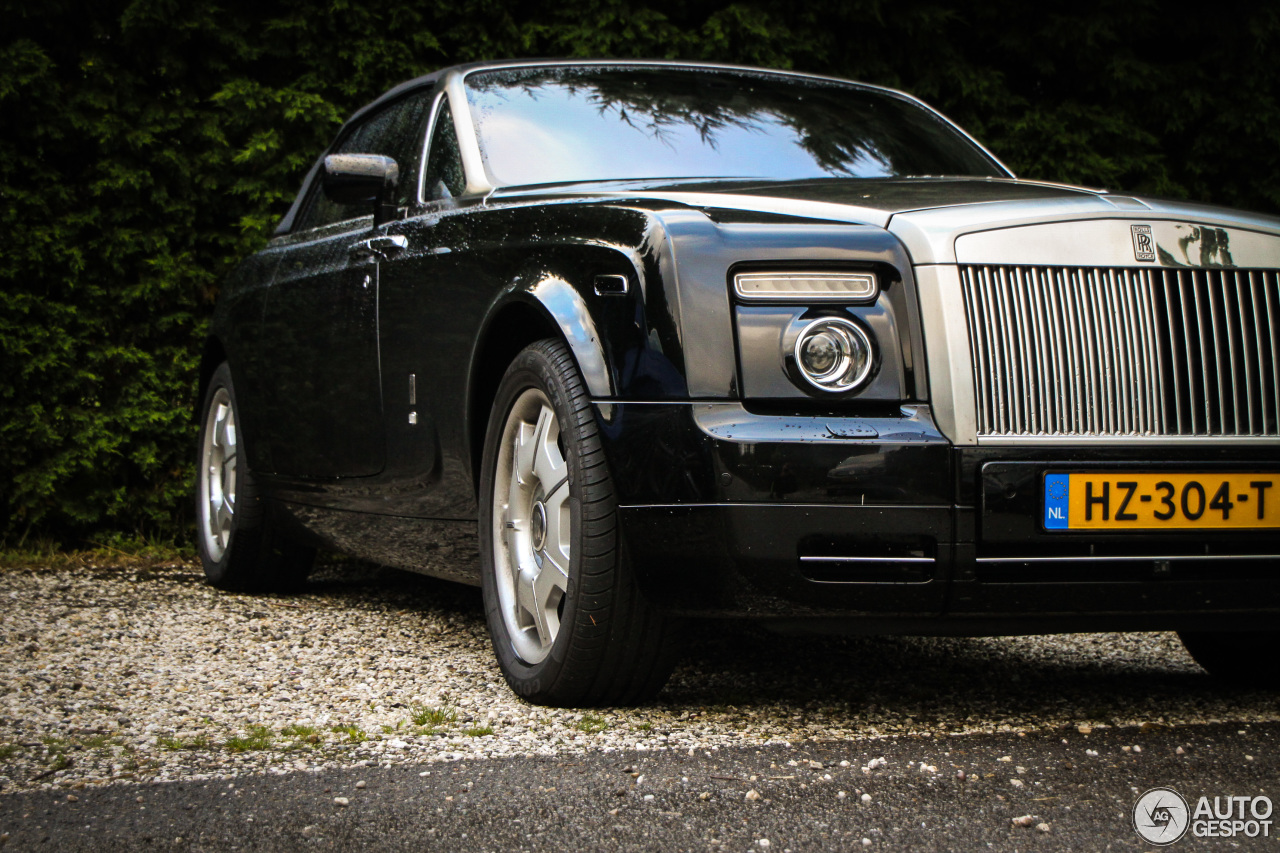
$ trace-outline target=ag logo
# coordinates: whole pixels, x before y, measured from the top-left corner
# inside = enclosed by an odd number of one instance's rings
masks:
[[[1135,259],[1140,262],[1154,262],[1156,258],[1155,246],[1151,226],[1143,224],[1132,224],[1131,233],[1134,249]]]
[[[1136,831],[1145,841],[1158,846],[1169,845],[1179,840],[1187,831],[1189,823],[1189,811],[1185,799],[1171,788],[1159,787],[1149,790],[1140,796],[1133,809],[1133,824]]]

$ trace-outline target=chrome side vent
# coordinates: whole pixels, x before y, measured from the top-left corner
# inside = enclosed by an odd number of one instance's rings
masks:
[[[959,268],[969,328],[980,437],[1062,436],[1067,437],[1272,437],[1280,434],[1280,281],[1275,270],[1215,270],[964,265]]]

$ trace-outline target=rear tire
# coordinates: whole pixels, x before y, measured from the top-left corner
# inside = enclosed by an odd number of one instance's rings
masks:
[[[1182,631],[1179,636],[1185,648],[1195,661],[1215,678],[1243,686],[1272,687],[1280,685],[1280,631],[1212,632]]]
[[[519,695],[534,703],[561,706],[629,704],[652,698],[666,682],[675,661],[677,624],[643,599],[618,534],[615,493],[589,399],[571,353],[562,342],[548,339],[529,346],[514,359],[500,384],[489,420],[482,462],[480,526],[482,583],[488,625],[498,663],[509,685]]]
[[[214,586],[227,590],[292,591],[302,587],[313,563],[315,551],[285,539],[260,495],[243,457],[238,427],[239,415],[229,366],[225,361],[214,371],[202,401],[197,466],[196,501],[197,547],[207,580]]]

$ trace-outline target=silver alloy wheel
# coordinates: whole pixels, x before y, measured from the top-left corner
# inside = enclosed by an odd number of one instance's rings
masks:
[[[209,558],[215,562],[221,560],[229,543],[234,521],[236,495],[237,443],[235,417],[229,390],[225,387],[219,387],[210,401],[203,436],[199,485],[199,526]]]
[[[568,466],[560,442],[560,425],[549,400],[542,391],[530,387],[515,400],[504,426],[494,473],[492,535],[495,577],[502,617],[516,655],[530,666],[545,660],[558,634],[563,602],[568,589],[572,531]]]

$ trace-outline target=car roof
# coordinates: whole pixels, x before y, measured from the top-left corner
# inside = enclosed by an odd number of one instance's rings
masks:
[[[520,59],[479,61],[448,66],[397,85],[351,115],[344,127],[368,113],[413,91],[434,85],[451,72],[468,73],[479,70],[499,70],[507,68],[554,66],[582,67],[587,66],[623,66],[677,68],[763,74],[833,82],[905,97],[913,101],[918,100],[906,93],[887,87],[864,83],[827,75],[742,65],[688,60],[593,59],[530,58]]]

